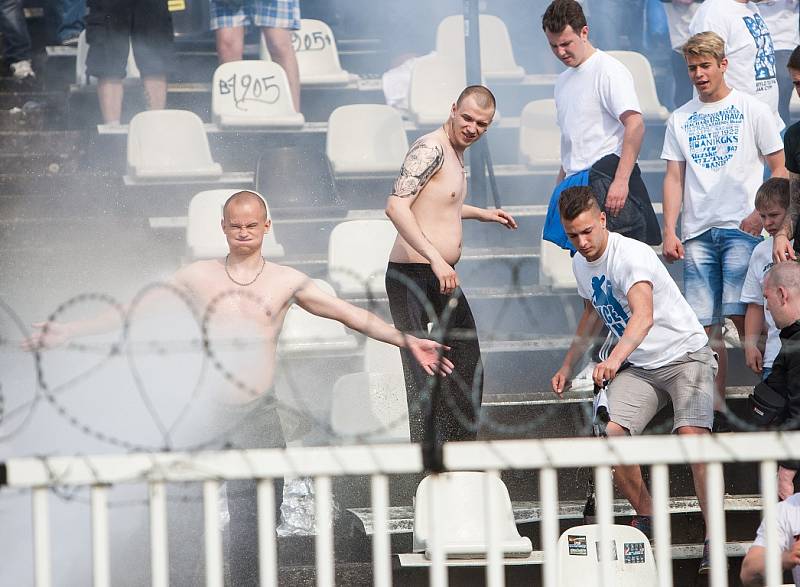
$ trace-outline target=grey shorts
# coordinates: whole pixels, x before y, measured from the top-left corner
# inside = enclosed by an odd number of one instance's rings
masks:
[[[639,435],[660,409],[666,406],[668,401],[672,401],[674,412],[673,432],[684,425],[711,429],[713,422],[713,407],[714,379],[718,368],[716,356],[707,345],[698,350],[688,353],[661,367],[654,369],[647,369],[631,366],[620,373],[609,385],[607,392],[610,420],[627,429],[633,435]]]

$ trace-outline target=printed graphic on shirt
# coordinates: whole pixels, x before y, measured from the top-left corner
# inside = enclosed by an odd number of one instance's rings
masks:
[[[756,84],[756,91],[759,92],[769,90],[776,81],[776,69],[774,48],[772,39],[766,24],[759,14],[753,14],[755,15],[743,17],[744,22],[753,38],[757,49],[754,64],[754,69]]]
[[[688,138],[689,150],[693,161],[704,168],[713,170],[721,168],[733,157],[738,147],[741,127],[744,120],[744,115],[736,106],[732,105],[724,109],[710,113],[696,112],[689,116],[683,126]]]
[[[614,297],[612,285],[606,281],[606,275],[592,278],[592,304],[607,326],[611,330],[615,333],[617,337],[622,337],[629,318],[628,314],[618,300]],[[602,287],[605,282],[605,289]]]

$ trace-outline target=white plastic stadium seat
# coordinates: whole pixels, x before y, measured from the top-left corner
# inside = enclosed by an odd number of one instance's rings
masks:
[[[243,190],[233,189],[221,189],[198,192],[192,199],[189,205],[187,229],[186,234],[188,256],[193,260],[225,257],[229,250],[225,236],[221,229],[220,222],[222,214],[222,207],[226,200],[235,193]],[[262,254],[269,258],[279,258],[285,255],[283,246],[277,242],[275,234],[275,222],[265,236],[262,246]]]
[[[279,340],[279,351],[286,353],[321,350],[325,351],[338,350],[354,350],[358,345],[355,336],[348,334],[343,324],[337,321],[313,315],[295,304],[290,307],[285,317],[284,324]],[[315,279],[314,282],[326,293],[335,296],[336,294],[331,285],[323,280]]]
[[[431,559],[429,539],[433,506],[438,508],[437,515],[442,524],[437,529],[441,536],[445,553],[448,558],[484,558],[488,550],[487,519],[487,493],[492,502],[494,521],[498,526],[500,547],[506,557],[522,558],[531,555],[532,547],[530,539],[520,535],[515,524],[512,506],[506,486],[499,477],[482,472],[447,472],[439,475],[437,480],[433,476],[425,477],[417,488],[414,507],[413,552],[425,552],[426,558]]]
[[[409,92],[409,113],[413,121],[420,126],[433,126],[441,124],[448,118],[452,105],[466,85],[466,76],[463,64],[454,59],[438,55],[429,55],[416,60],[412,68]]]
[[[543,99],[529,102],[523,109],[520,117],[519,146],[521,160],[524,164],[534,167],[558,169],[561,163],[560,152],[561,133],[558,125],[555,99]]]
[[[86,34],[85,30],[80,33],[77,46],[76,67],[76,85],[83,86],[96,83],[96,79],[87,75],[86,70],[86,62],[89,46],[86,40]],[[136,79],[140,78],[140,73],[135,62],[132,49],[129,49],[127,65],[126,66],[126,79]]]
[[[523,79],[526,71],[516,63],[508,30],[502,19],[493,15],[481,14],[479,21],[481,45],[481,59],[482,75],[489,80],[501,80],[518,81]],[[465,59],[464,26],[464,15],[455,15],[444,18],[437,27],[436,45],[436,52],[441,55],[451,57],[460,63],[463,70]]]
[[[395,346],[371,338],[367,338],[364,348],[364,371],[372,373],[395,373],[403,374],[403,370],[402,361],[399,348]]]
[[[632,74],[636,91],[642,111],[643,118],[647,120],[664,121],[668,119],[670,113],[667,108],[662,105],[658,97],[652,68],[646,57],[638,52],[628,51],[608,51],[608,53],[626,66]]]
[[[301,29],[291,33],[292,42],[297,58],[301,85],[346,85],[357,80],[358,76],[348,72],[341,67],[334,34],[328,25],[323,21],[312,19],[301,19]],[[259,55],[262,60],[271,60],[267,45],[261,34]]]
[[[552,242],[541,239],[540,251],[539,274],[539,284],[542,285],[560,289],[564,288],[569,289],[573,289],[577,286],[572,267],[572,260],[568,251],[561,248]]]
[[[360,436],[359,440],[367,440],[371,443],[380,442],[410,442],[410,429],[404,377],[402,373],[380,373],[360,372],[345,375],[338,379],[333,388],[331,410],[331,427],[337,435],[345,437]]]
[[[329,116],[326,143],[326,153],[335,175],[362,173],[398,173],[409,146],[402,118],[398,111],[390,106],[377,104],[355,104],[338,107]]]
[[[395,227],[389,220],[353,220],[340,223],[331,231],[328,249],[328,276],[342,296],[359,296],[385,293],[385,275],[388,259],[397,234]]]
[[[127,147],[128,172],[133,180],[187,180],[205,178],[219,178],[222,174],[222,167],[212,159],[206,133],[201,119],[193,112],[182,110],[154,110],[138,113],[132,118],[129,128]]]
[[[584,525],[568,529],[560,536],[557,547],[558,587],[595,587],[601,585],[599,553],[599,527],[595,525]],[[615,580],[614,587],[637,587],[657,585],[658,581],[656,567],[650,543],[644,534],[638,529],[625,525],[612,525],[611,529],[614,551],[613,567]]]
[[[274,62],[255,60],[229,62],[221,65],[214,72],[212,86],[212,114],[214,122],[222,128],[250,127],[267,128],[302,128],[305,122],[304,116],[296,111],[293,104],[287,77],[282,67]]]
[[[798,96],[797,92],[793,87],[792,94],[790,100],[790,114],[792,115],[792,119],[795,120],[800,119],[800,96]],[[790,124],[790,121],[784,121],[787,126]]]

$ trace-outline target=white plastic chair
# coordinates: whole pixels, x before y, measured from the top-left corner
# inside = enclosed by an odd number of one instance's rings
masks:
[[[505,557],[521,558],[531,555],[532,547],[530,539],[519,534],[514,519],[512,505],[506,486],[499,477],[481,472],[446,472],[435,477],[431,476],[424,478],[416,490],[414,509],[413,552],[425,552],[426,558],[431,559],[429,539],[433,515],[441,524],[437,528],[447,558],[484,558],[488,551],[487,522],[487,493],[492,503],[492,521],[498,525],[500,547]]]
[[[356,220],[341,222],[331,231],[328,248],[328,277],[342,296],[355,296],[373,294],[385,294],[385,275],[388,259],[397,235],[396,229],[389,220]]]
[[[629,51],[608,51],[607,53],[615,58],[628,68],[632,75],[636,92],[642,111],[642,115],[645,120],[664,121],[668,119],[670,113],[667,108],[660,103],[657,93],[653,71],[649,62],[645,56],[637,52]]]
[[[326,153],[335,174],[376,173],[398,173],[409,146],[402,118],[398,111],[390,106],[377,104],[355,104],[338,107],[329,116],[326,143]]]
[[[558,587],[595,587],[601,584],[599,553],[599,525],[584,525],[568,529],[560,536],[557,547]],[[613,561],[614,587],[646,587],[658,585],[657,571],[650,543],[644,534],[638,529],[624,525],[611,525],[611,532],[615,556]]]
[[[129,174],[132,180],[188,180],[206,178],[219,178],[222,174],[222,167],[212,159],[206,133],[201,119],[193,112],[182,110],[152,110],[136,114],[130,122],[127,145],[127,158]]]
[[[557,289],[575,289],[577,285],[572,268],[572,259],[568,251],[549,241],[540,238],[539,284]]]
[[[222,206],[229,197],[242,190],[236,189],[222,189],[198,192],[192,199],[189,205],[186,235],[188,257],[194,260],[224,257],[229,251],[225,236],[221,229]],[[274,222],[262,243],[262,254],[269,258],[279,258],[285,255],[284,247],[276,241]]]
[[[357,348],[358,344],[355,336],[348,334],[343,324],[337,321],[317,316],[310,313],[296,305],[292,305],[287,312],[279,340],[279,350],[284,353],[295,353],[307,351],[353,350]],[[316,285],[329,295],[337,296],[331,285],[323,280],[315,279]]]
[[[795,118],[800,118],[800,97],[797,93],[793,87],[790,100],[790,114]],[[790,124],[790,121],[784,121],[787,126]]]
[[[212,89],[212,114],[214,122],[222,128],[252,127],[265,128],[302,128],[305,122],[304,116],[296,111],[293,104],[287,77],[282,67],[275,62],[256,60],[226,62],[217,68],[213,76]]]
[[[337,435],[347,437],[359,436],[361,441],[366,439],[370,442],[410,442],[410,429],[404,377],[402,373],[380,373],[361,372],[344,375],[337,380],[332,390],[331,421],[332,429]]]
[[[292,42],[297,58],[301,85],[346,85],[358,79],[357,75],[352,74],[342,69],[333,32],[325,22],[313,19],[301,19],[301,29],[292,32]],[[270,61],[271,57],[263,35],[261,35],[259,53],[260,59]]]
[[[493,15],[481,14],[479,19],[480,33],[480,46],[482,75],[489,80],[498,80],[519,81],[525,77],[525,69],[516,63],[508,30],[502,19]],[[464,20],[463,15],[453,15],[443,19],[438,26],[436,40],[436,52],[441,55],[450,57],[458,61],[463,69],[465,60],[464,33]]]
[[[452,105],[466,85],[465,69],[463,64],[454,59],[438,55],[429,55],[416,60],[412,68],[409,90],[409,115],[418,126],[433,126],[441,124],[448,118]]]
[[[558,125],[555,99],[543,99],[529,102],[523,109],[520,117],[519,148],[521,161],[528,166],[540,168],[558,168],[561,163],[561,132]]]
[[[86,40],[86,33],[84,29],[80,34],[78,38],[76,62],[76,85],[80,86],[84,86],[96,83],[96,79],[86,74],[86,62],[88,54],[89,45]],[[137,79],[141,77],[140,73],[134,59],[132,48],[129,48],[128,59],[126,67],[126,79]]]
[[[364,371],[372,373],[382,373],[403,374],[403,369],[401,355],[398,347],[374,339],[368,338],[365,343],[364,350]]]

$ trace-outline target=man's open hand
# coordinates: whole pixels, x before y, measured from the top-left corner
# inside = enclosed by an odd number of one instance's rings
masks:
[[[23,350],[30,351],[36,351],[60,346],[66,343],[70,337],[70,332],[67,325],[56,322],[39,322],[32,325],[34,332],[22,342],[21,346]]]
[[[417,361],[429,375],[439,374],[446,375],[452,373],[454,365],[449,359],[444,356],[444,352],[450,350],[450,348],[435,341],[425,339],[421,339],[411,336],[407,336],[407,347]]]

